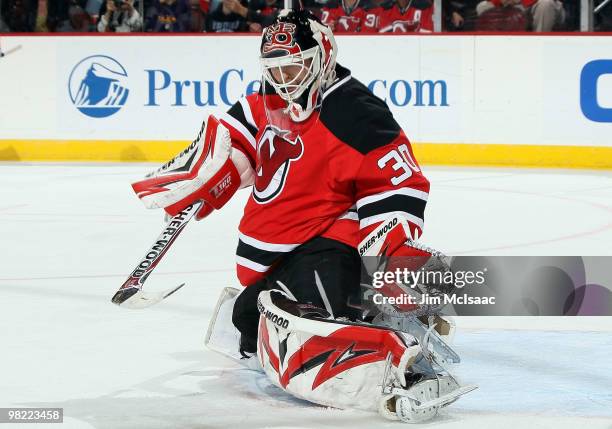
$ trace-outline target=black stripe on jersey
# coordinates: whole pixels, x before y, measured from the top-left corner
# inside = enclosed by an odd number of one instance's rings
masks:
[[[396,211],[407,212],[423,220],[426,203],[423,199],[397,194],[365,205],[358,209],[358,214],[360,219],[364,219],[373,216]]]
[[[257,129],[250,124],[246,119],[243,108],[240,102],[236,102],[228,111],[227,113],[241,123],[251,134],[255,138],[257,134]]]
[[[340,140],[363,154],[367,154],[371,151],[388,144],[398,137],[401,129],[395,120],[386,103],[369,91],[367,87],[352,77],[336,88],[332,85],[328,94],[324,94],[320,118],[321,122]],[[350,76],[350,72],[338,64],[336,70],[339,81]]]
[[[255,247],[243,242],[242,240],[239,240],[236,255],[257,263],[264,266],[271,266],[279,257],[286,253],[280,252],[275,252],[263,250]]]

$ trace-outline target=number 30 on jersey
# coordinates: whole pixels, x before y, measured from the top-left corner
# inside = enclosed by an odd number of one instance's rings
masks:
[[[393,170],[399,172],[399,174],[391,178],[391,183],[396,186],[411,177],[413,172],[419,172],[420,170],[413,158],[406,144],[402,144],[396,149],[391,150],[378,160],[378,165],[381,170],[385,168],[390,162]]]

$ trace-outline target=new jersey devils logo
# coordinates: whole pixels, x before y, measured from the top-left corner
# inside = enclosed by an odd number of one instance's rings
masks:
[[[285,55],[298,53],[301,51],[299,46],[296,42],[294,35],[297,27],[291,23],[284,23],[282,22],[277,24],[270,26],[265,29],[264,36],[265,41],[262,47],[263,54],[266,54],[276,50],[282,51]]]
[[[292,162],[297,160],[302,156],[303,150],[303,143],[299,136],[294,140],[286,139],[287,132],[282,132],[268,127],[264,132],[258,143],[257,152],[257,161],[255,183],[253,190],[253,196],[256,201],[260,203],[267,203],[279,195],[284,187],[290,167]]]

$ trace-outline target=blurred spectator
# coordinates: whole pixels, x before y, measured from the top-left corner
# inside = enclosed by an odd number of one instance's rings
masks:
[[[155,0],[153,5],[147,10],[147,30],[155,32],[186,32],[190,30],[191,10],[188,0]]]
[[[204,0],[189,0],[190,9],[188,31],[191,32],[200,32],[204,31],[205,27],[205,16],[208,10],[208,1]]]
[[[99,22],[100,12],[102,9],[103,5],[107,0],[87,0],[85,10],[91,18],[92,23],[96,26],[97,31],[97,23]]]
[[[310,10],[320,10],[320,9],[328,4],[330,0],[312,0],[309,2],[305,2],[305,7]]]
[[[443,29],[446,31],[474,31],[477,16],[476,11],[476,6],[481,0],[443,0]]]
[[[65,32],[87,32],[92,31],[92,22],[89,15],[85,10],[87,0],[39,0],[36,21],[36,31]],[[46,12],[46,21],[44,18]]]
[[[139,13],[134,6],[134,0],[109,0],[102,4],[99,13],[100,18],[97,27],[98,32],[121,32],[121,33],[142,31],[143,20]]]
[[[530,21],[530,28],[537,32],[551,32],[555,26],[561,26],[565,19],[565,10],[560,0],[487,0],[480,2],[477,6],[477,14],[480,15],[494,8],[505,7],[515,7],[525,11]]]
[[[47,25],[48,15],[48,7],[47,0],[38,0],[38,3],[36,12],[35,27],[34,31],[39,32],[48,32],[49,30]]]
[[[3,17],[6,16],[6,10],[7,8],[5,7],[7,4],[6,0],[0,0],[0,33],[9,31],[8,25],[5,22]]]
[[[283,0],[251,0],[249,3],[246,19],[249,26],[249,31],[254,32],[261,32],[264,27],[272,24],[278,15],[279,11],[283,8]]]
[[[283,7],[284,0],[250,0],[247,6],[239,2],[233,2],[233,11],[245,19],[250,32],[261,32],[263,28],[273,23],[279,12]]]
[[[68,13],[68,20],[64,22],[66,24],[61,27],[56,29],[56,31],[69,32],[87,32],[92,31],[91,24],[91,18],[87,13],[82,6],[73,4],[69,6]]]
[[[489,32],[522,32],[527,31],[527,18],[524,9],[510,5],[505,7],[493,8],[485,11],[478,16],[475,28],[476,31]]]
[[[303,2],[304,8],[308,10],[314,14],[316,16],[320,18],[321,14],[321,8],[327,4],[329,0],[306,0],[304,1]]]
[[[247,6],[246,0],[212,0],[210,6],[206,21],[206,31],[213,32],[236,32],[247,31],[248,27],[245,16],[243,16],[244,10]]]
[[[36,4],[35,0],[4,0],[2,3],[2,10],[1,15],[5,17],[5,24],[11,32],[29,32],[33,31],[35,23],[35,16]]]
[[[388,9],[392,7],[395,1],[391,0],[370,0],[370,5],[376,7],[380,6],[384,9]]]
[[[433,0],[396,0],[391,8],[387,9],[381,14],[379,28],[381,33],[388,32],[400,33],[415,32],[433,32]]]
[[[330,26],[335,33],[370,32],[368,33],[378,32],[378,25],[383,9],[380,5],[372,4],[364,4],[364,0],[341,0],[337,1],[333,0],[327,3],[321,10],[321,19],[323,23]]]
[[[88,0],[47,0],[47,27],[49,31],[54,31],[60,33],[67,33],[86,32],[91,31],[91,19],[85,10],[85,5]]]
[[[565,14],[564,29],[567,31],[580,31],[580,6],[581,6],[579,1],[564,1],[563,3],[565,10]]]

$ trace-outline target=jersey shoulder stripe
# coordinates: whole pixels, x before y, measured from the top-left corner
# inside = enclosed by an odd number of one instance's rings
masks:
[[[338,86],[332,85],[323,96],[320,119],[324,126],[341,141],[355,149],[364,155],[376,149],[391,143],[399,134],[401,130],[385,102],[377,97],[364,85],[355,78],[350,77],[350,72],[338,65]]]
[[[249,133],[254,139],[258,131],[254,122],[251,111],[245,112],[245,107],[250,108],[246,99],[242,99],[234,104],[228,111],[227,113],[240,123]]]

